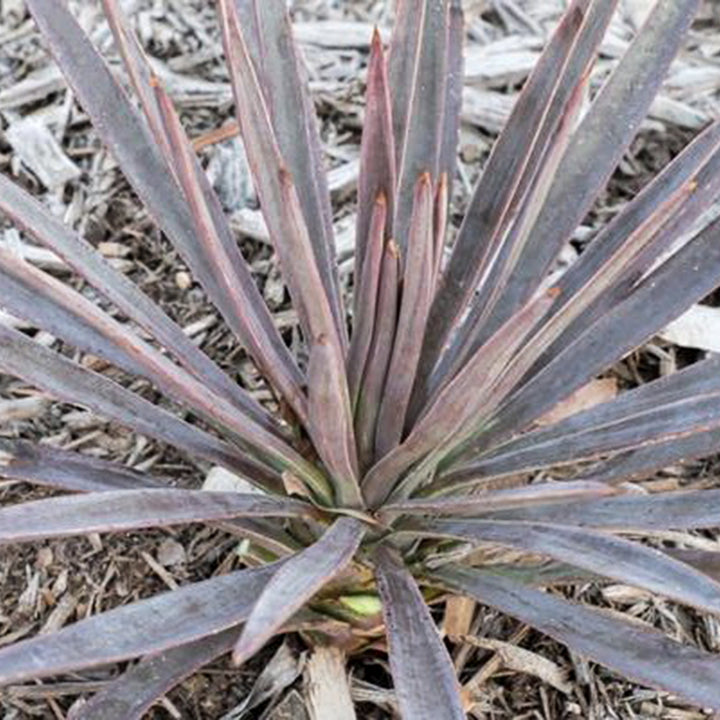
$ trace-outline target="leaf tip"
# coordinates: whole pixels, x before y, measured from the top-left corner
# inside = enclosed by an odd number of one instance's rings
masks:
[[[374,25],[371,43],[371,47],[372,51],[377,52],[382,51],[382,38],[379,29],[377,25]]]

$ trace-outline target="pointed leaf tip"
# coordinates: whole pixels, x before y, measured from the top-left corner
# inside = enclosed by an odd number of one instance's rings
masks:
[[[371,43],[371,52],[382,52],[383,48],[382,38],[379,29],[377,25],[374,25]]]

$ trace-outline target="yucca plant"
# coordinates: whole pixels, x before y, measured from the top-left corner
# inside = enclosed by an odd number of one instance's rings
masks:
[[[152,383],[183,415],[159,408],[120,384],[8,327],[0,325],[0,369],[62,399],[240,475],[263,492],[250,494],[173,489],[172,482],[66,450],[8,439],[0,443],[2,475],[73,492],[0,509],[0,539],[4,544],[94,532],[113,532],[193,522],[212,523],[251,540],[250,567],[109,611],[0,650],[0,681],[5,684],[143,657],[75,712],[73,718],[137,718],[179,680],[228,651],[241,664],[278,633],[300,630],[308,643],[332,642],[355,652],[385,636],[400,714],[411,720],[465,717],[454,669],[426,602],[463,594],[525,622],[586,656],[638,681],[720,710],[720,658],[648,628],[564,599],[548,587],[591,577],[610,578],[712,613],[720,613],[716,555],[651,547],[641,541],[643,531],[720,526],[720,490],[647,494],[631,483],[679,459],[708,455],[720,447],[720,362],[713,357],[548,426],[535,421],[720,285],[720,220],[703,220],[720,191],[720,123],[707,128],[604,228],[563,276],[550,275],[555,259],[591,207],[630,145],[694,16],[699,0],[659,0],[618,66],[589,104],[590,71],[617,0],[572,0],[498,139],[458,230],[448,233],[461,101],[463,20],[459,0],[401,0],[388,56],[377,34],[372,42],[362,143],[351,323],[338,280],[322,150],[302,65],[283,0],[217,0],[240,130],[264,215],[304,339],[303,353],[295,357],[274,325],[217,199],[168,99],[115,0],[102,1],[139,106],[138,110],[61,0],[26,2],[74,93],[134,189],[263,375],[278,402],[263,406],[189,341],[177,325],[86,242],[12,181],[0,177],[0,209],[31,237],[54,251],[117,310],[111,316],[80,292],[5,250],[0,251],[0,305],[72,346]],[[504,545],[546,562],[483,566],[472,547]]]

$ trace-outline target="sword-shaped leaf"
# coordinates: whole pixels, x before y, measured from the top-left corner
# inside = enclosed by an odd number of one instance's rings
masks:
[[[373,211],[366,243],[364,260],[359,266],[356,259],[354,297],[356,301],[353,319],[353,327],[347,363],[348,383],[352,405],[356,406],[361,379],[366,368],[374,333],[379,300],[382,265],[386,242],[385,231],[388,220],[387,197],[381,193],[372,205]]]
[[[278,568],[277,564],[256,569],[239,571],[193,584],[93,616],[65,627],[56,632],[29,639],[0,649],[0,683],[4,684],[57,674],[161,652],[221,632],[245,620],[257,597]]]
[[[381,403],[392,351],[397,322],[397,309],[399,302],[399,291],[400,263],[399,250],[393,241],[389,241],[384,248],[382,256],[376,313],[372,340],[356,403],[355,423],[360,467],[364,471],[372,465],[376,456],[375,449],[376,423]]]
[[[170,690],[181,683],[183,679],[231,650],[240,627],[236,626],[224,631],[145,658],[111,682],[81,706],[71,709],[67,720],[141,720],[153,704]]]
[[[434,262],[434,211],[435,207],[433,185],[429,173],[424,173],[418,180],[415,186],[412,216],[406,246],[407,255],[404,259],[402,296],[390,363],[388,370],[376,427],[375,449],[378,456],[382,457],[397,446],[402,439],[406,413],[414,380],[416,365],[419,357],[422,333],[432,297]]]
[[[256,601],[233,651],[234,662],[241,664],[261,648],[289,618],[326,584],[346,568],[353,558],[367,529],[360,521],[349,517],[338,518],[318,541],[285,563],[265,586]]]
[[[489,453],[480,461],[450,471],[435,487],[455,487],[480,480],[484,477],[512,474],[572,462],[591,459],[649,445],[658,444],[715,428],[720,424],[720,361],[710,359],[696,364],[685,370],[625,393],[613,400],[572,416],[547,428],[526,434]]]
[[[116,306],[129,318],[158,340],[185,368],[211,388],[261,422],[268,422],[269,417],[249,395],[189,340],[181,328],[129,280],[107,263],[103,257],[86,241],[49,213],[47,209],[16,184],[0,174],[0,210],[39,242],[56,252],[69,266]]]
[[[449,537],[465,541],[498,543],[533,553],[540,553],[585,570],[663,595],[716,614],[720,613],[720,585],[696,570],[669,557],[657,550],[638,543],[594,530],[527,522],[480,520],[456,521],[448,520],[418,521],[410,532],[423,536]]]
[[[307,74],[300,51],[293,39],[292,29],[285,2],[281,0],[234,0],[234,6],[245,41],[264,95],[277,142],[284,162],[293,178],[303,179],[296,186],[299,201],[312,244],[318,269],[344,346],[346,342],[346,323],[337,274],[331,205],[313,101],[308,88]]]
[[[99,532],[114,532],[195,522],[209,522],[244,517],[297,517],[308,514],[310,507],[296,500],[252,494],[213,492],[173,489],[144,489],[140,490],[122,490],[57,497],[22,503],[0,509],[0,543],[23,542],[46,538],[69,536]]]
[[[542,283],[554,259],[593,204],[599,192],[606,184],[638,130],[691,23],[699,4],[699,0],[658,0],[645,24],[582,120],[559,164],[545,202],[520,251],[512,272],[495,301],[492,312],[486,321],[490,332],[513,314]],[[649,54],[654,58],[650,66],[647,61]]]
[[[427,382],[455,323],[471,298],[484,273],[490,269],[501,247],[508,225],[513,217],[511,210],[518,206],[541,167],[556,127],[561,120],[576,86],[581,83],[592,61],[617,3],[587,0],[575,0],[568,10],[524,88],[505,129],[495,144],[481,180],[476,188],[428,320],[419,377],[419,390]]]
[[[496,511],[491,509],[487,515],[493,519],[600,528],[614,530],[681,530],[717,527],[720,523],[720,490],[707,490],[702,492],[671,492],[648,495],[636,495],[594,499],[587,502],[580,500],[561,503],[552,502],[542,506],[528,506]]]
[[[366,312],[363,284],[365,273],[365,258],[375,238],[372,231],[375,215],[375,203],[379,197],[384,197],[387,217],[383,231],[385,242],[392,237],[392,222],[394,214],[396,182],[395,148],[392,121],[392,107],[389,86],[387,62],[380,35],[377,31],[373,34],[368,70],[365,111],[361,147],[360,173],[358,184],[358,213],[356,229],[354,307],[354,327],[357,323],[359,313]]]
[[[649,477],[655,472],[676,462],[692,460],[714,454],[720,446],[720,430],[709,430],[688,436],[673,439],[643,448],[639,448],[613,457],[599,463],[585,473],[586,478],[608,483],[617,483]]]
[[[465,24],[461,0],[449,0],[447,26],[445,95],[444,102],[442,127],[440,133],[440,150],[438,166],[438,176],[447,178],[447,197],[450,197],[457,164],[457,150],[460,126],[464,80],[464,60],[463,47]]]
[[[22,334],[0,324],[0,367],[3,371],[20,378],[62,400],[83,405],[96,413],[130,427],[139,432],[220,464],[269,489],[280,492],[283,486],[277,475],[267,467],[251,459],[239,450],[178,418],[123,388],[111,380],[84,368],[41,346]],[[302,466],[306,462],[300,458]]]
[[[550,504],[553,508],[557,507],[556,503],[599,499],[622,492],[607,484],[586,480],[574,481],[547,483],[513,488],[484,491],[462,496],[442,498],[417,498],[384,506],[381,511],[383,516],[392,516],[405,514],[444,515],[463,517],[490,515],[495,516],[497,511],[509,508],[528,508],[531,514],[537,505]]]
[[[295,362],[275,328],[271,316],[251,278],[238,279],[238,288],[242,287],[250,299],[241,314],[216,277],[217,268],[210,262],[204,246],[195,233],[193,218],[175,179],[175,174],[141,117],[113,76],[104,61],[71,14],[64,3],[46,3],[41,0],[29,0],[28,6],[79,101],[143,202],[183,256],[213,302],[244,344],[251,346],[246,327],[252,325],[263,343],[262,352],[267,355],[267,361],[259,354],[258,359],[270,376],[281,375],[294,389],[290,397],[299,396],[303,381]],[[234,271],[243,272],[243,261],[234,247],[235,257],[230,261]]]
[[[704,707],[720,708],[720,660],[717,656],[677,642],[658,631],[642,627],[635,623],[622,620],[491,574],[468,569],[445,568],[434,574],[444,585],[513,616],[561,642],[580,654],[609,667],[638,682],[677,694]]]
[[[393,73],[395,54],[391,49],[391,87],[394,93],[398,81],[411,83],[403,138],[396,138],[396,146],[399,153],[398,169],[398,180],[393,227],[393,235],[404,257],[411,254],[411,227],[415,204],[415,190],[418,178],[428,172],[433,179],[439,177],[439,165],[443,144],[443,130],[448,77],[448,28],[450,9],[449,0],[421,0],[415,3],[404,0],[404,4],[411,6],[410,12],[420,15],[417,40],[417,55],[410,56],[411,74],[400,79]],[[400,52],[407,52],[407,48],[400,48]],[[400,13],[406,12],[400,7]]]
[[[25,441],[0,438],[0,474],[7,478],[28,481],[74,492],[94,492],[118,490],[134,490],[165,487],[169,484],[118,464],[105,461],[79,453]]]
[[[496,444],[508,436],[508,431],[517,432],[576,390],[593,377],[649,338],[690,306],[712,291],[720,280],[720,221],[715,220],[660,266],[643,279],[628,298],[597,320],[575,341],[511,396],[498,411],[489,432],[477,435],[475,440],[466,444],[453,460],[457,464],[473,460],[480,450]],[[701,267],[703,273],[694,270]]]
[[[343,507],[362,508],[363,503],[359,485],[359,472],[350,398],[345,377],[337,371],[343,366],[343,359],[337,356],[338,348],[320,336],[311,348],[308,373],[309,387],[309,431],[320,456],[328,470],[335,493],[336,501]]]
[[[466,715],[463,709],[454,667],[417,584],[396,553],[388,547],[380,546],[373,555],[375,573],[382,604],[389,649],[389,656],[394,685],[402,717],[414,720],[465,720]]]
[[[257,413],[263,421],[262,425],[237,408],[222,395],[217,394],[208,388],[197,378],[175,364],[172,360],[143,340],[130,328],[118,322],[96,304],[58,280],[17,257],[11,251],[0,249],[0,303],[16,315],[55,335],[84,351],[101,357],[130,373],[146,378],[172,399],[182,405],[186,405],[212,423],[228,429],[246,442],[262,448],[264,452],[288,448],[287,444],[274,433],[276,426],[266,421],[264,412]]]
[[[534,367],[539,369],[577,338],[587,326],[621,301],[631,292],[633,285],[688,232],[710,207],[720,194],[720,123],[715,123],[705,130],[650,183],[637,198],[628,204],[605,229],[596,236],[579,258],[558,281],[562,299],[534,341],[542,344],[542,355]]]
[[[378,507],[397,486],[395,499],[405,499],[411,495],[425,477],[417,472],[399,484],[397,480],[411,467],[427,456],[427,464],[433,468],[451,448],[449,440],[463,431],[469,421],[479,408],[487,409],[485,402],[494,385],[534,325],[547,311],[556,298],[553,292],[547,292],[536,297],[475,354],[464,370],[442,390],[402,443],[373,466],[363,481],[363,490],[366,498],[372,507]]]
[[[292,171],[283,158],[272,123],[270,111],[252,61],[234,0],[221,0],[219,7],[225,51],[230,71],[238,119],[248,158],[270,233],[281,264],[283,273],[298,313],[307,342],[311,345],[318,336],[324,336],[339,348],[338,357],[344,357],[343,337],[334,318],[329,297],[324,288],[310,234],[304,219]]]

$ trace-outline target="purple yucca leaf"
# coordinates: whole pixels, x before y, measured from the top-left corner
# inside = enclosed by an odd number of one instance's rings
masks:
[[[342,349],[341,337],[333,317],[330,303],[321,280],[310,236],[303,217],[293,177],[283,158],[271,123],[269,111],[244,39],[233,0],[221,0],[219,7],[226,53],[230,67],[237,114],[249,161],[272,238],[282,266],[283,273],[298,313],[309,346],[321,335]]]
[[[701,431],[691,436],[677,438],[620,454],[597,464],[586,474],[600,482],[611,482],[616,483],[649,477],[655,472],[678,461],[688,461],[713,454],[720,440],[720,430]]]
[[[379,506],[393,490],[393,482],[428,453],[449,452],[448,441],[461,431],[465,432],[468,422],[480,407],[485,408],[485,394],[505,369],[507,364],[538,319],[544,315],[556,297],[554,292],[545,292],[532,301],[494,336],[492,340],[479,350],[458,376],[440,393],[414,427],[403,443],[377,463],[368,473],[363,482],[363,490],[367,501],[373,507]],[[424,478],[419,474],[403,482],[401,493],[402,499],[407,498]],[[432,462],[439,461],[440,457],[433,456]]]
[[[432,283],[434,264],[434,196],[432,180],[429,173],[424,173],[418,180],[415,187],[412,215],[406,244],[406,257],[402,258],[403,287],[391,357],[377,421],[375,444],[376,455],[381,458],[398,445],[402,437],[405,415],[411,392],[423,329],[431,301]]]
[[[457,163],[457,151],[460,127],[464,79],[464,52],[463,41],[465,30],[465,21],[461,0],[448,0],[446,28],[447,33],[444,90],[443,115],[440,133],[440,142],[438,166],[438,175],[447,179],[448,190],[447,197],[449,202],[450,192],[455,175]]]
[[[396,138],[398,154],[398,173],[393,234],[404,257],[411,254],[410,239],[412,218],[414,211],[414,193],[418,179],[424,173],[429,173],[432,178],[438,178],[446,95],[447,69],[448,18],[449,6],[448,0],[422,0],[422,3],[407,3],[413,5],[412,12],[418,12],[418,4],[424,5],[421,24],[418,29],[417,54],[411,76],[400,79],[411,83],[403,138]],[[398,78],[391,76],[391,90],[395,91]]]
[[[167,487],[170,483],[170,478],[153,477],[119,464],[48,445],[19,440],[0,438],[0,453],[3,476],[18,480],[25,480],[42,485],[73,492],[97,492],[119,490],[135,490]]]
[[[362,270],[354,291],[356,306],[353,318],[353,329],[347,363],[348,384],[352,406],[356,406],[360,383],[366,367],[375,328],[380,288],[380,280],[385,243],[385,235],[386,225],[389,220],[387,198],[381,191],[372,206],[373,210],[368,234],[364,261],[361,266]],[[356,264],[356,273],[361,271]]]
[[[383,233],[383,241],[392,238],[392,220],[394,215],[396,180],[395,148],[392,121],[392,109],[386,58],[378,30],[373,33],[368,70],[365,112],[361,145],[360,173],[358,187],[358,212],[356,229],[353,301],[354,327],[360,313],[367,311],[360,294],[364,293],[365,259],[373,236],[371,232],[377,198],[383,196],[385,200],[387,217]]]
[[[433,244],[432,283],[431,296],[434,296],[442,267],[445,239],[448,226],[449,196],[450,189],[449,186],[448,174],[443,171],[438,181],[436,190],[433,225],[433,233],[434,237]]]
[[[418,382],[420,386],[427,381],[454,324],[471,297],[483,273],[487,271],[503,237],[502,231],[508,221],[510,206],[519,204],[521,186],[535,175],[555,126],[559,122],[576,85],[585,76],[617,2],[576,0],[565,15],[524,89],[502,134],[496,143],[481,180],[477,187],[451,255],[449,263],[428,320]],[[535,167],[527,167],[531,160],[535,162]]]
[[[699,0],[657,0],[642,32],[635,39],[585,115],[559,165],[545,203],[512,271],[496,301],[491,316],[487,319],[488,334],[508,318],[534,292],[564,244],[592,205],[599,192],[606,184],[635,135],[673,60],[699,5]],[[652,51],[654,59],[652,66],[648,68],[647,57]]]
[[[445,537],[471,542],[484,542],[497,543],[530,552],[539,553],[606,577],[656,593],[716,614],[720,613],[720,585],[698,571],[647,546],[592,529],[527,522],[475,519],[460,521],[448,520],[414,521],[410,534],[426,537]]]
[[[425,1],[400,0],[397,4],[387,68],[390,93],[391,113],[396,161],[395,167],[400,168],[410,113],[416,68],[421,51],[421,33],[428,5]]]
[[[232,74],[238,119],[248,155],[265,213],[283,269],[284,275],[298,311],[312,355],[314,344],[321,340],[331,347],[322,351],[323,359],[334,364],[330,371],[334,386],[346,397],[348,392],[344,356],[344,334],[339,332],[334,319],[328,296],[324,290],[310,237],[303,216],[293,180],[282,156],[274,134],[268,110],[243,37],[235,6],[223,0],[220,5],[224,41]],[[352,418],[350,404],[341,398],[336,408],[343,416],[340,424],[346,429],[334,436],[333,440],[342,444],[331,449],[333,457],[347,456],[347,441],[351,438]]]
[[[373,336],[357,398],[355,421],[359,460],[362,471],[367,470],[375,460],[376,423],[395,336],[399,298],[400,259],[398,246],[391,240],[385,245],[382,257],[380,279],[373,331]]]
[[[73,492],[111,492],[121,490],[159,489],[170,485],[170,479],[159,478],[133,471],[116,463],[111,463],[78,453],[23,441],[7,440],[0,438],[0,468],[4,477],[21,481],[25,481]],[[277,525],[268,525],[265,520],[244,520],[216,521],[215,525],[228,532],[248,538],[281,558],[298,551],[298,542]]]
[[[330,195],[323,166],[322,151],[312,99],[309,93],[304,62],[292,36],[292,29],[285,2],[281,0],[233,0],[240,27],[267,103],[271,120],[283,159],[292,177],[302,179],[297,186],[298,198],[309,233],[318,269],[344,349],[347,341],[345,316],[337,273]]]
[[[88,701],[70,710],[67,720],[141,720],[154,703],[194,672],[230,651],[241,627],[237,626],[226,630],[145,658],[117,678],[111,681]]]
[[[182,588],[110,610],[77,622],[53,633],[34,638],[0,649],[0,682],[7,683],[113,662],[164,651],[222,631],[244,621],[248,616],[255,600],[277,569],[277,564],[255,569],[239,571],[192,584]]]
[[[567,645],[582,655],[606,665],[639,682],[679,694],[703,706],[720,708],[720,660],[717,656],[674,641],[661,632],[618,619],[491,574],[475,570],[453,568],[440,570],[435,574],[445,585],[509,614]]]
[[[244,344],[265,375],[272,381],[303,423],[307,421],[307,410],[299,376],[292,363],[283,362],[287,351],[279,337],[246,263],[240,254],[219,200],[197,159],[183,130],[171,103],[160,87],[146,57],[115,0],[103,0],[106,13],[116,41],[151,130],[185,195],[204,250],[204,254],[228,301],[225,311],[233,313],[226,320]]]
[[[236,408],[222,396],[212,392],[199,381],[144,341],[132,330],[119,323],[94,303],[54,278],[13,255],[10,251],[0,249],[0,275],[3,281],[0,298],[5,306],[17,315],[58,336],[85,351],[97,355],[130,372],[149,379],[171,398],[192,408],[211,422],[219,424],[248,443],[260,448],[263,452],[289,449],[286,443],[266,426],[260,425]]]
[[[218,423],[245,445],[271,464],[280,463],[282,469],[297,472],[300,477],[315,478],[318,473],[283,440],[248,418],[239,414],[236,409],[221,396],[214,395],[196,379],[188,374],[105,313],[97,306],[74,291],[4,251],[0,251],[0,265],[13,276],[5,276],[6,286],[17,279],[25,284],[8,287],[15,292],[12,297],[13,307],[51,331],[87,350],[105,357],[121,366],[150,378],[171,397],[187,403],[212,422]],[[324,491],[323,484],[314,479],[312,485],[318,491]]]
[[[694,238],[642,281],[628,298],[585,330],[581,336],[514,394],[498,411],[491,431],[493,444],[506,437],[511,426],[516,433],[576,390],[598,372],[607,367],[646,340],[693,304],[712,291],[720,280],[720,248],[717,241],[720,230],[720,221],[714,221]],[[473,458],[481,445],[473,440],[454,461],[461,462]],[[703,274],[693,274],[693,268],[703,267]],[[481,443],[485,448],[489,439],[486,435]]]
[[[28,481],[38,484],[75,492],[96,492],[118,490],[134,490],[150,488],[159,488],[169,485],[156,478],[148,476],[119,465],[74,452],[25,441],[0,438],[0,470],[3,476],[11,479]]]
[[[198,522],[224,520],[240,517],[297,517],[308,514],[312,507],[295,500],[251,494],[207,492],[169,488],[164,489],[121,490],[51,498],[9,506],[0,510],[0,543],[7,543],[102,532],[115,532],[143,528]]]
[[[712,528],[720,524],[720,490],[708,490],[703,493],[684,491],[661,493],[649,495],[629,495],[603,498],[593,502],[577,501],[558,503],[553,502],[537,507],[527,507],[498,510],[491,509],[487,515],[488,519],[507,520],[588,527],[612,530],[624,530],[630,528],[636,531],[651,530],[680,530],[692,528]]]
[[[720,128],[716,122],[699,136],[641,195],[621,212],[613,223],[591,243],[587,250],[559,281],[559,286],[564,289],[564,297],[578,308],[566,310],[562,305],[557,311],[562,314],[562,332],[537,363],[545,364],[575,340],[587,326],[622,301],[632,291],[633,287],[681,237],[691,230],[720,194]],[[591,289],[584,298],[581,293],[584,289]]]
[[[352,560],[366,532],[367,527],[354,518],[342,517],[337,519],[318,541],[282,565],[265,586],[252,609],[233,651],[233,659],[239,665],[260,649],[271,636],[323,586],[345,569]]]
[[[468,496],[432,498],[417,498],[384,506],[382,510],[383,516],[424,514],[429,515],[478,516],[510,508],[567,502],[599,499],[622,492],[617,488],[605,483],[581,480],[556,483],[547,483],[506,489],[481,491]]]
[[[598,455],[641,447],[646,444],[656,444],[675,437],[681,437],[713,427],[717,423],[715,403],[720,390],[719,363],[715,358],[696,363],[684,370],[623,394],[615,401],[604,403],[545,428],[528,433],[495,449],[470,465],[451,471],[446,481],[451,485],[465,477],[501,476],[568,462],[567,454],[578,460]]]
[[[228,399],[263,424],[270,422],[277,424],[266,411],[213,363],[207,356],[195,347],[182,330],[155,304],[124,276],[109,265],[98,252],[49,213],[46,208],[15,184],[0,175],[0,210],[33,236],[37,241],[53,250],[75,271],[112,302],[126,315],[154,337],[173,354],[180,364],[214,390]]]
[[[343,367],[343,359],[337,356],[338,348],[320,335],[311,348],[308,373],[309,393],[309,431],[316,448],[330,475],[330,481],[334,488],[336,503],[343,507],[361,509],[363,504],[359,486],[359,472],[350,398],[344,374],[339,373],[338,369]]]
[[[233,266],[232,257],[225,252],[211,210],[206,203],[200,180],[203,174],[170,100],[159,85],[155,83],[157,105],[168,143],[168,153],[173,159],[172,165],[189,205],[198,236],[206,247],[206,255],[218,284],[223,290],[233,308],[238,334],[246,343],[251,356],[258,358],[261,369],[273,361],[272,354],[266,352],[262,326],[244,311],[248,303],[247,297],[238,292],[236,278],[239,274]],[[302,423],[307,423],[306,398],[296,379],[289,375],[270,371],[269,374]],[[235,248],[235,266],[242,267],[246,276],[243,281],[256,287]]]
[[[279,477],[269,468],[256,462],[234,447],[177,418],[101,375],[86,369],[47,349],[18,332],[0,324],[0,367],[3,371],[21,378],[60,399],[83,405],[95,412],[163,442],[168,442],[186,451],[220,464],[267,488],[280,492],[282,487]]]
[[[415,720],[464,720],[465,716],[453,665],[418,586],[399,556],[389,547],[379,546],[373,555],[378,588],[381,597],[389,647],[389,657],[401,716]]]
[[[590,76],[586,75],[579,82],[569,99],[563,115],[544,155],[542,165],[538,170],[531,185],[523,189],[521,205],[512,211],[513,223],[502,236],[503,241],[499,247],[487,274],[483,278],[479,291],[473,300],[468,313],[439,362],[424,391],[418,393],[415,406],[419,406],[425,395],[432,395],[442,383],[454,377],[468,359],[491,337],[495,327],[487,325],[485,321],[507,280],[521,250],[528,238],[536,219],[546,200],[561,159],[572,137],[578,117],[581,112]],[[539,352],[537,341],[525,343],[532,352]]]
[[[146,206],[173,242],[222,314],[238,332],[243,319],[234,314],[228,297],[220,287],[195,237],[192,218],[165,157],[125,93],[117,83],[104,62],[63,3],[49,4],[32,0],[27,4],[51,46],[57,61],[94,125],[118,161],[123,171]],[[247,306],[259,315],[259,323],[265,330],[272,352],[272,359],[268,364],[276,374],[282,373],[290,377],[296,395],[303,381],[295,363],[275,328],[270,314],[255,288],[256,299]],[[251,282],[245,286],[247,290],[255,287]]]

